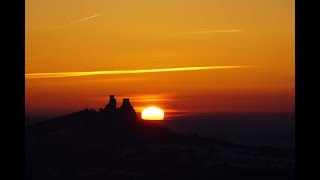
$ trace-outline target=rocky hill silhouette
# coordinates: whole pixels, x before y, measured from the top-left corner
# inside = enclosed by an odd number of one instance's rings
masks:
[[[116,99],[111,94],[109,103],[98,111],[87,109],[64,116],[52,119],[32,125],[26,127],[26,151],[26,179],[34,180],[47,179],[88,179],[92,180],[105,179],[240,179],[294,179],[294,152],[284,149],[278,149],[270,147],[251,147],[209,138],[203,138],[196,135],[188,135],[177,133],[164,126],[148,121],[139,120],[134,109],[130,103],[129,99],[124,99],[122,104],[118,109]]]

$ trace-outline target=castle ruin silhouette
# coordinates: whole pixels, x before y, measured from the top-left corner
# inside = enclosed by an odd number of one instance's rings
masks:
[[[137,120],[137,117],[135,109],[133,107],[130,102],[129,98],[123,98],[123,100],[122,105],[118,108],[116,107],[117,103],[116,99],[115,99],[114,95],[110,95],[110,98],[108,103],[105,107],[104,109],[100,108],[100,112],[103,113],[114,115],[124,119],[129,119],[135,121]]]

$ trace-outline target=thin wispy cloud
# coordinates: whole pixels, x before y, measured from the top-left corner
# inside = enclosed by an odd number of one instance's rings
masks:
[[[88,20],[99,16],[103,14],[101,13],[99,14],[98,14],[84,18],[73,22],[62,26],[56,28],[56,30],[60,29],[64,29],[70,27],[70,26],[80,22]]]
[[[66,72],[46,73],[31,73],[25,74],[25,78],[27,79],[36,78],[52,78],[73,77],[85,76],[98,75],[106,75],[127,74],[131,74],[152,73],[170,72],[189,71],[197,71],[201,70],[220,69],[229,69],[242,68],[253,67],[251,66],[200,66],[196,67],[184,67],[170,68],[150,69],[146,69],[126,70],[121,70],[103,71],[99,71],[79,72]]]
[[[180,32],[170,33],[168,34],[175,35],[184,35],[184,34],[186,35],[191,34],[189,35],[196,34],[201,34],[216,33],[228,33],[239,32],[242,30],[238,29],[227,29],[225,30],[218,30],[202,31],[198,31],[184,32]]]

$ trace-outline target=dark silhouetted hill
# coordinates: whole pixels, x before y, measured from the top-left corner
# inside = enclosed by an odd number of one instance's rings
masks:
[[[188,179],[294,179],[294,171],[295,167],[294,152],[289,150],[269,147],[254,147],[241,145],[210,138],[202,138],[195,134],[188,135],[177,133],[162,125],[151,121],[139,121],[136,114],[128,99],[124,99],[121,108],[115,108],[116,100],[110,97],[109,105],[99,111],[87,109],[32,125],[26,127],[26,142],[25,146],[26,162],[26,179],[33,180],[48,180],[75,179],[79,180],[122,179]]]

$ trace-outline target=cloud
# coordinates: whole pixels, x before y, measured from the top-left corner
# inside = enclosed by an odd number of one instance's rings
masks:
[[[191,34],[201,34],[216,33],[230,33],[235,32],[239,32],[242,30],[236,29],[229,29],[225,30],[216,30],[204,31],[200,31],[186,32],[182,32],[168,33],[172,35],[176,35]]]
[[[98,14],[84,18],[73,22],[69,24],[64,25],[57,28],[56,29],[56,30],[61,29],[67,28],[68,27],[74,24],[84,21],[97,17],[103,14],[101,13],[99,14]]]
[[[130,74],[151,73],[171,72],[186,71],[197,71],[201,70],[220,69],[228,69],[241,68],[252,67],[250,66],[200,66],[196,67],[185,67],[169,68],[151,69],[147,69],[127,70],[121,70],[103,71],[99,71],[79,72],[66,72],[46,73],[29,73],[25,74],[25,78],[27,79],[36,78],[49,78],[70,77],[88,76],[95,75],[101,75],[122,74]]]

